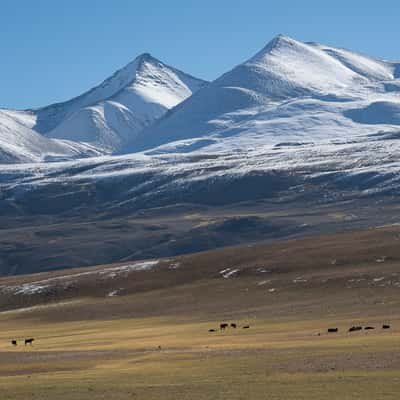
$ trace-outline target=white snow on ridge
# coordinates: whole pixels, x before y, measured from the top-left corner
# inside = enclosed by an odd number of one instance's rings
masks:
[[[66,162],[2,166],[0,170],[0,187],[22,196],[24,192],[58,182],[71,185],[86,182],[121,178],[134,174],[149,174],[142,188],[146,197],[166,190],[175,191],[191,183],[240,176],[253,172],[283,171],[289,174],[304,174],[307,179],[331,175],[341,179],[367,175],[380,177],[364,191],[384,190],[397,185],[398,180],[390,175],[399,173],[400,135],[400,64],[377,60],[350,51],[312,43],[302,43],[281,35],[248,61],[236,67],[208,85],[162,63],[148,55],[141,56],[97,88],[69,102],[55,105],[29,113],[3,111],[4,117],[41,142],[24,161],[42,161],[68,148],[68,154],[78,154],[84,144],[91,152],[99,148],[108,153],[119,147],[137,153],[120,156],[105,155],[91,159]],[[32,131],[32,123],[50,135],[75,141],[49,140]],[[161,176],[165,178],[160,188],[156,179]],[[15,145],[9,135],[3,142]],[[43,157],[42,148],[47,147],[49,156]]]
[[[66,288],[76,283],[78,278],[85,276],[100,276],[104,279],[111,278],[115,278],[120,275],[129,273],[133,271],[146,271],[150,270],[160,262],[157,260],[138,262],[116,267],[108,267],[100,270],[98,269],[91,271],[80,273],[72,273],[67,275],[26,283],[19,285],[9,285],[11,286],[0,285],[0,292],[7,293],[11,293],[15,295],[28,295],[39,294],[56,287],[61,287]]]
[[[204,81],[192,77],[162,63],[148,54],[143,54],[97,87],[79,97],[68,102],[54,105],[35,111],[38,117],[36,128],[49,137],[65,139],[88,143],[104,149],[107,152],[112,152],[122,147],[128,140],[132,140],[139,132],[165,114],[170,109],[188,97],[204,85]]]
[[[203,86],[206,82],[195,78],[160,62],[148,54],[143,54],[96,87],[80,96],[63,103],[59,103],[35,110],[21,111],[0,109],[0,163],[52,161],[66,159],[73,159],[112,153],[123,146],[127,141],[132,139],[144,128],[162,116],[169,110]]]
[[[95,148],[85,144],[66,141],[61,141],[49,139],[34,131],[31,127],[34,122],[34,116],[30,113],[11,110],[0,109],[0,163],[27,162],[38,162],[48,160],[74,158],[99,155],[101,153]]]
[[[225,268],[227,269],[222,270],[219,272],[222,276],[223,278],[228,279],[233,277],[237,275],[240,271],[239,269]]]
[[[353,84],[357,78],[357,74],[347,68],[340,62],[316,48],[284,36],[280,35],[268,44],[262,51],[245,63],[249,70],[254,69],[260,69],[259,74],[267,74],[272,80],[272,87],[276,88],[276,92],[271,92],[269,87],[265,88],[269,95],[275,94],[278,98],[284,95],[292,95],[289,90],[301,90],[327,92],[338,92]],[[282,93],[285,82],[288,87],[287,93]]]
[[[326,52],[330,56],[335,58],[349,69],[360,75],[361,75],[370,80],[382,81],[395,79],[395,72],[396,64],[379,60],[376,60],[364,55],[346,50],[347,49],[339,49],[316,43],[308,43],[308,44]]]
[[[212,152],[221,149],[244,149],[265,144],[274,144],[291,141],[314,142],[336,138],[349,139],[354,136],[377,133],[381,131],[398,131],[400,124],[397,108],[400,103],[400,64],[377,60],[349,51],[316,44],[302,43],[290,38],[280,35],[269,43],[266,47],[248,61],[236,67],[193,95],[175,108],[155,125],[149,127],[132,140],[128,150],[133,151],[151,149],[152,153],[183,152],[200,149]]]
[[[294,174],[307,181],[325,176],[335,180],[352,179],[359,182],[358,177],[370,177],[367,185],[360,193],[384,192],[392,188],[396,190],[400,182],[400,141],[396,137],[395,131],[374,136],[365,135],[342,140],[338,138],[325,140],[321,140],[317,143],[282,142],[278,145],[260,143],[252,149],[248,149],[243,142],[243,151],[233,151],[229,148],[216,147],[213,153],[200,150],[186,154],[164,154],[148,156],[141,154],[134,154],[116,157],[112,156],[60,163],[49,163],[5,166],[0,171],[0,189],[12,194],[15,190],[22,199],[25,191],[31,193],[49,185],[59,182],[72,190],[83,182],[90,183],[100,181],[112,185],[115,179],[133,174],[147,174],[146,184],[141,190],[144,196],[157,198],[163,193],[180,190],[195,182],[211,182],[217,179],[230,179],[244,176],[253,172],[262,173],[272,173],[279,172],[288,175]],[[162,187],[157,184],[157,179],[161,179]],[[128,185],[124,190],[134,190]]]
[[[108,268],[104,271],[100,271],[100,275],[105,275],[108,277],[115,277],[121,274],[122,273],[128,273],[132,271],[146,271],[151,270],[154,266],[158,264],[158,261],[146,261],[144,262],[136,263],[120,266],[118,267]]]

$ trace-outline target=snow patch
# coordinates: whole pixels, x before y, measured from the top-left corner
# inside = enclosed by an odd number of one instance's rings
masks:
[[[20,285],[0,286],[0,291],[7,293],[11,293],[15,295],[31,295],[40,294],[57,287],[65,289],[70,287],[77,282],[79,277],[86,276],[100,276],[104,279],[115,278],[122,274],[126,274],[135,271],[147,271],[152,270],[152,268],[160,262],[157,260],[153,260],[151,261],[143,261],[116,267],[109,267],[101,270],[97,270],[74,274],[60,276],[39,281],[22,284]]]
[[[222,277],[226,279],[236,276],[240,271],[239,269],[235,269],[227,268],[219,272],[222,276]]]
[[[303,277],[302,278],[301,276],[296,278],[291,282],[296,283],[306,283],[308,280]]]

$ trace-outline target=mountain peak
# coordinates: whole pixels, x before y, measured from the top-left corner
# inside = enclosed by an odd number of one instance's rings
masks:
[[[153,58],[151,54],[147,52],[146,52],[144,53],[143,53],[136,57],[136,58],[141,59],[146,59]]]
[[[266,45],[262,51],[263,53],[270,52],[275,49],[279,48],[283,46],[291,46],[300,44],[299,42],[294,39],[293,39],[288,36],[281,34],[280,34],[275,37]]]
[[[35,130],[52,138],[72,140],[91,144],[108,152],[116,149],[146,126],[162,116],[170,109],[188,97],[205,83],[165,64],[148,53],[143,53],[105,80],[99,85],[81,95],[66,102],[53,105],[35,111],[36,119]]]
[[[277,35],[271,40],[273,41],[280,42],[284,41],[289,42],[294,41],[294,39],[284,34],[281,33]]]
[[[155,58],[149,53],[142,53],[122,68],[117,71],[111,78],[115,77],[117,75],[125,75],[126,78],[134,79],[137,72],[139,70],[143,67],[144,64],[148,63],[156,65],[163,64],[159,60]]]
[[[265,47],[249,60],[250,63],[259,61],[259,60],[264,58],[265,56],[280,50],[290,48],[301,48],[304,44],[295,40],[290,37],[283,34],[279,34],[273,38]]]
[[[137,62],[138,65],[140,65],[145,62],[156,63],[161,63],[160,60],[159,60],[154,57],[149,53],[146,52],[141,54],[137,57],[135,58],[134,62]]]

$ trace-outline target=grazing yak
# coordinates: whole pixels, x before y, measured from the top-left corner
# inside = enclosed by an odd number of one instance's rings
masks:
[[[208,332],[216,332],[216,329],[209,329]]]
[[[221,323],[220,326],[220,330],[223,331],[230,325],[227,323]]]
[[[232,323],[230,324],[231,328],[237,328],[237,324],[236,323]]]
[[[13,346],[17,346],[17,340],[12,340],[11,343]]]
[[[362,330],[362,327],[360,326],[351,326],[353,327],[349,328],[349,332],[353,332]]]
[[[384,324],[383,326],[382,324],[382,329],[390,329],[390,325]]]
[[[32,345],[32,344],[35,339],[33,338],[28,338],[30,339],[25,339],[25,346],[28,344]]]
[[[248,325],[246,325],[241,328],[243,329],[248,329],[251,327]]]
[[[373,330],[376,328],[371,326],[367,326],[363,329],[366,330]]]
[[[338,332],[338,328],[328,328],[328,333],[337,333]]]

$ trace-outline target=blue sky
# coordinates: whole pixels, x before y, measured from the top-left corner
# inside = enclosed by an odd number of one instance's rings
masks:
[[[242,1],[224,0],[180,1],[76,0],[61,1],[51,0],[2,0],[0,11],[0,106],[18,108],[36,107],[63,100],[79,94],[97,84],[141,53],[148,52],[165,62],[196,76],[211,80],[254,54],[279,32],[303,41],[315,41],[359,51],[381,58],[400,60],[399,40],[400,36],[400,1],[338,0],[329,2],[322,0],[284,1],[252,0]]]

